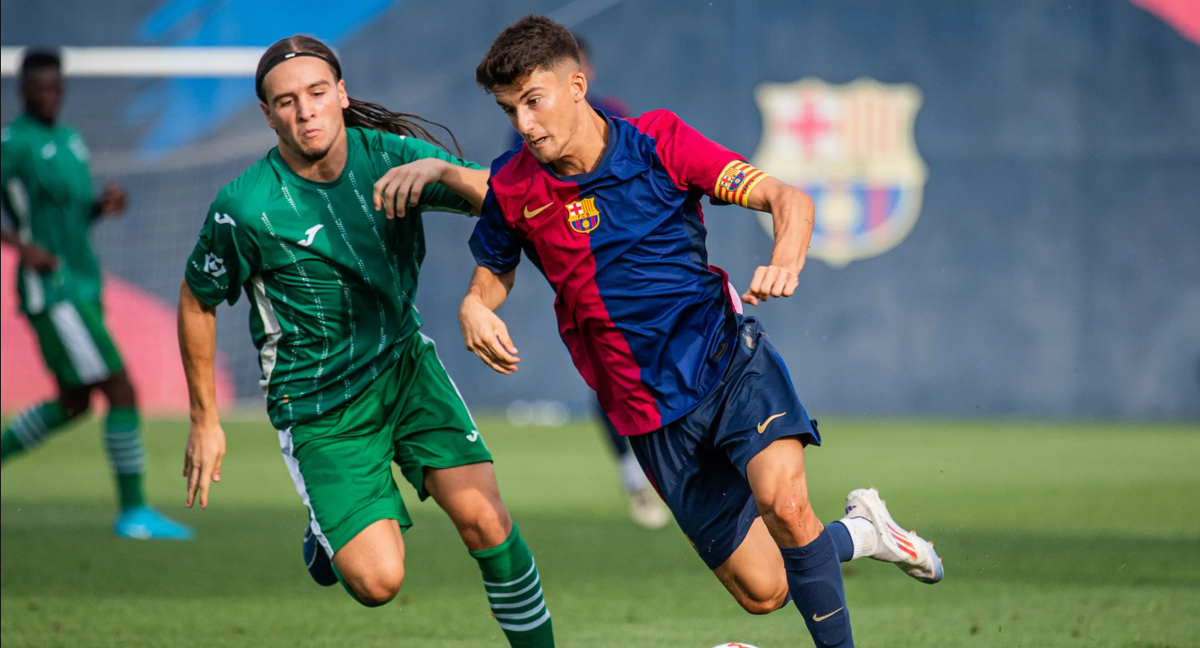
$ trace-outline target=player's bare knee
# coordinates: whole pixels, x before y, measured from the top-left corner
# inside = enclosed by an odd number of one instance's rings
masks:
[[[90,390],[86,389],[74,390],[60,394],[59,404],[62,409],[65,416],[70,420],[83,415],[88,411],[90,404]]]
[[[110,405],[114,407],[131,408],[136,407],[136,392],[125,371],[121,371],[100,385]]]
[[[793,546],[807,544],[819,533],[819,523],[807,498],[795,493],[791,493],[777,497],[766,503],[759,502],[759,509],[765,523],[772,536],[783,546]]]
[[[456,526],[464,542],[469,549],[476,551],[491,548],[499,545],[507,539],[512,527],[511,519],[502,504],[494,505],[481,506],[469,512],[456,522]]]
[[[396,597],[402,585],[404,577],[404,570],[403,566],[390,567],[382,567],[365,576],[347,581],[359,602],[366,607],[377,607],[387,604]]]
[[[765,504],[759,503],[760,513],[769,527],[774,523],[793,528],[807,521],[814,515],[809,502],[806,498],[794,493],[782,494]]]

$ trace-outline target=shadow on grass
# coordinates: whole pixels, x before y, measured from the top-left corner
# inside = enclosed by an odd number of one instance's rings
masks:
[[[324,592],[310,581],[300,556],[300,534],[306,519],[301,509],[212,509],[201,513],[169,512],[196,525],[200,540],[188,544],[126,541],[111,536],[108,515],[97,508],[19,507],[6,503],[0,534],[2,566],[0,582],[4,595],[168,597],[175,598],[269,595],[318,596]],[[1200,564],[1195,539],[1153,539],[1106,536],[1053,535],[1048,533],[942,532],[928,528],[947,564],[947,581],[1018,582],[1034,586],[1077,585],[1200,587]],[[632,584],[653,583],[653,588],[695,587],[698,579],[711,578],[677,529],[648,533],[621,519],[572,519],[517,515],[523,534],[533,549],[548,587],[568,587],[580,594],[626,589]],[[476,589],[479,574],[445,517],[422,512],[406,537],[408,570],[406,589]],[[848,582],[898,579],[879,565],[847,565]]]

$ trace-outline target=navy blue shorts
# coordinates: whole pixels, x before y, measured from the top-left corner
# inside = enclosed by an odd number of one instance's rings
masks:
[[[742,542],[759,513],[746,477],[746,466],[753,457],[779,438],[798,437],[806,445],[820,445],[820,435],[797,397],[789,372],[755,317],[740,317],[734,354],[719,385],[691,413],[652,433],[628,437],[637,459],[704,562],[713,570],[725,562]]]

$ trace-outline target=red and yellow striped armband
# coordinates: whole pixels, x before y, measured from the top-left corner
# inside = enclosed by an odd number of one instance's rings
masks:
[[[723,170],[717,180],[713,193],[713,198],[732,204],[748,207],[748,197],[756,185],[769,175],[744,161],[736,160],[729,163]]]

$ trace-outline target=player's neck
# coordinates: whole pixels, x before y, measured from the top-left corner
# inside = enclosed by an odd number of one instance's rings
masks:
[[[588,113],[569,150],[551,165],[556,174],[563,176],[569,176],[590,173],[596,169],[607,147],[609,122],[593,110],[585,101],[582,108]]]
[[[345,167],[348,157],[348,146],[344,128],[327,153],[318,160],[312,160],[291,148],[280,143],[278,149],[281,156],[292,171],[304,179],[316,182],[332,182],[340,177]]]
[[[54,127],[56,123],[56,115],[51,115],[48,117],[40,115],[26,109],[26,114],[35,121],[47,127]]]

